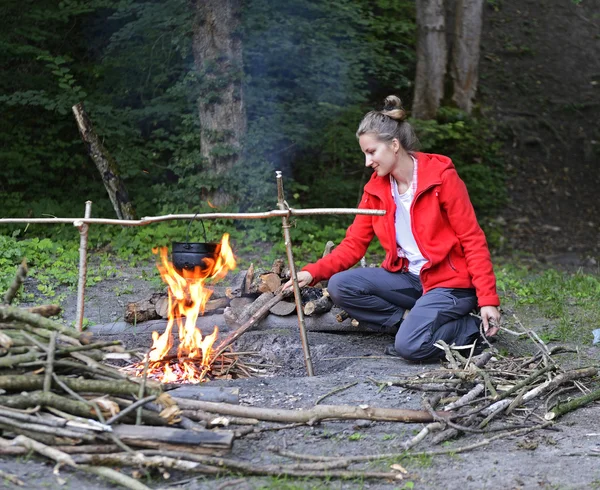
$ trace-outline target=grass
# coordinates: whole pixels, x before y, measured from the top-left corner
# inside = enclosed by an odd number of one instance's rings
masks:
[[[544,341],[572,342],[587,345],[591,344],[593,330],[600,325],[600,270],[585,272],[581,270],[567,271],[521,264],[519,259],[501,260],[496,268],[498,290],[502,298],[503,309],[516,312],[528,327],[530,321],[543,320],[544,325],[537,327],[538,333]],[[41,303],[51,300],[59,304],[65,297],[65,289],[72,291],[77,288],[79,260],[78,240],[56,240],[0,235],[0,294],[7,290],[23,257],[27,257],[29,268],[28,287],[20,291],[17,301]],[[98,250],[91,250],[89,257],[91,265],[88,271],[87,286],[93,286],[101,281],[119,276],[120,272],[115,266],[115,252],[128,267],[148,262],[152,256],[151,244],[164,244],[156,242],[159,232],[175,232],[165,226],[154,230],[138,231],[137,240],[132,240],[131,229],[122,235],[116,235],[112,249],[104,247]],[[243,255],[246,260],[239,259],[239,269],[252,260],[257,267],[271,267],[272,255],[251,256],[250,251],[253,240],[267,239],[267,243],[275,243],[271,235],[276,232],[280,234],[279,227],[269,222],[257,227],[243,249],[235,250],[236,254]],[[331,227],[318,233],[313,229],[312,239],[295,246],[294,253],[299,266],[321,254],[327,236],[337,240],[343,232]],[[157,288],[163,286],[157,271],[149,273],[140,268],[142,279],[148,280]],[[368,261],[378,263],[382,255],[375,245],[370,252]],[[122,284],[115,288],[115,295],[119,296],[131,293],[130,285]],[[214,225],[213,235],[224,231]],[[306,243],[310,243],[312,248],[306,249]],[[281,258],[286,253],[277,253]]]
[[[312,478],[298,478],[286,476],[274,476],[268,477],[265,482],[256,487],[259,490],[329,490],[337,488],[342,489],[345,483],[340,480],[334,480],[327,478],[322,479]],[[358,485],[356,490],[364,488],[364,481],[359,478],[351,480],[347,480],[347,483]],[[263,482],[266,479],[260,478]]]
[[[496,269],[498,290],[502,298],[503,309],[515,311],[526,321],[535,317],[546,319],[546,324],[539,333],[543,340],[587,344],[591,344],[592,335],[591,331],[600,325],[600,274],[596,272],[591,273],[580,270],[572,271],[562,271],[555,269],[534,269],[513,264],[506,264]]]

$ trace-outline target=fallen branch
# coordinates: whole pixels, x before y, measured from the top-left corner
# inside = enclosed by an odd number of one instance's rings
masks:
[[[137,395],[139,390],[139,384],[125,380],[112,380],[108,381],[77,378],[60,377],[59,379],[70,388],[78,392],[88,392],[115,395]],[[6,375],[0,377],[0,388],[10,392],[27,391],[31,391],[43,389],[44,383],[44,376],[18,375]],[[145,390],[152,394],[160,394],[161,390],[156,388],[149,387]]]
[[[101,140],[93,129],[91,122],[83,107],[83,103],[79,103],[71,107],[81,136],[86,146],[87,151],[94,162],[101,176],[109,197],[117,216],[121,220],[131,220],[135,219],[135,211],[132,203],[129,198],[125,185],[119,174],[117,163],[113,157],[108,153]]]
[[[556,405],[549,411],[545,414],[544,418],[547,420],[553,420],[580,407],[584,406],[592,402],[600,399],[600,389],[569,401],[564,403],[560,403]]]
[[[80,463],[91,463],[99,465],[136,466],[166,468],[190,472],[209,474],[222,474],[228,470],[240,473],[258,475],[335,478],[347,479],[362,478],[393,479],[402,479],[402,475],[397,473],[370,472],[361,470],[353,471],[343,470],[295,469],[299,468],[312,467],[316,468],[327,467],[321,464],[317,465],[268,465],[260,466],[253,463],[247,463],[221,458],[194,456],[194,459],[201,458],[206,464],[195,461],[188,461],[165,456],[134,456],[127,454],[114,454],[112,455],[81,455],[75,456],[75,460]],[[334,466],[340,466],[336,461]]]
[[[77,465],[77,469],[100,476],[131,490],[151,490],[150,488],[139,481],[111,468],[85,465]]]
[[[49,447],[25,436],[19,435],[11,441],[11,444],[24,447],[31,451],[35,451],[37,453],[55,461],[60,464],[75,467],[76,464],[70,455],[57,450],[55,448]]]
[[[532,389],[523,394],[520,401],[523,403],[554,389],[566,382],[582,378],[595,376],[598,372],[595,366],[581,369],[564,372]],[[495,403],[484,409],[481,413],[489,417],[507,408],[515,400],[505,399]],[[489,419],[485,419],[480,425],[480,427],[484,426]]]
[[[80,401],[76,401],[56,394],[52,392],[45,393],[41,391],[37,391],[12,396],[2,395],[2,405],[14,409],[28,409],[37,406],[49,406],[71,414],[86,418],[93,418],[95,414],[92,408],[86,403]]]
[[[17,293],[24,281],[28,272],[27,264],[27,260],[23,259],[17,270],[15,277],[11,285],[5,294],[3,300],[3,304],[10,305],[16,296]]]
[[[346,457],[326,456],[319,456],[295,453],[277,448],[270,448],[270,450],[283,456],[292,457],[298,459],[304,459],[314,461],[342,461],[347,464],[366,462],[384,459],[401,459],[411,457],[432,457],[441,455],[458,454],[470,451],[488,445],[497,440],[507,437],[522,435],[530,432],[548,427],[552,422],[548,422],[526,428],[509,431],[484,439],[472,444],[455,448],[449,448],[444,450],[434,451],[427,451],[413,452],[407,451],[396,453],[384,453],[368,455],[362,455]]]
[[[46,425],[30,423],[24,423],[8,417],[0,416],[0,427],[7,428],[11,431],[17,433],[26,432],[30,432],[42,434],[47,434],[59,437],[78,439],[90,442],[95,440],[96,435],[77,430],[57,427],[51,427]]]
[[[79,340],[85,344],[89,343],[91,336],[89,333],[82,333],[75,329],[64,325],[60,323],[16,307],[10,306],[2,306],[0,309],[0,321],[4,321],[8,322],[13,321],[21,321],[31,325],[59,332]]]
[[[425,411],[419,410],[384,408],[380,408],[364,406],[332,405],[318,405],[310,409],[302,410],[273,409],[258,407],[239,406],[210,402],[188,401],[188,406],[192,405],[196,408],[208,412],[256,419],[266,421],[291,423],[298,422],[313,424],[326,419],[357,420],[372,420],[402,422],[409,423],[432,422],[433,418],[431,414]],[[450,412],[435,412],[439,417],[446,418],[450,416]]]
[[[24,486],[24,482],[22,481],[17,477],[0,469],[0,478],[18,486]]]

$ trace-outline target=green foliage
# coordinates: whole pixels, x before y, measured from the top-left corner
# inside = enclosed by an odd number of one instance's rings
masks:
[[[18,240],[14,237],[0,235],[0,291],[6,291],[14,279],[17,268],[23,259],[27,259],[28,269],[28,278],[34,281],[36,289],[41,297],[52,298],[56,296],[58,287],[63,286],[74,288],[78,280],[78,269],[79,263],[78,242],[74,241],[70,243],[66,242],[62,243],[55,242],[47,238],[34,238],[23,240]],[[92,285],[100,281],[103,277],[88,275],[87,284]],[[28,301],[35,298],[27,297]]]
[[[500,151],[501,143],[495,140],[488,123],[484,120],[471,117],[456,109],[446,108],[440,108],[437,120],[413,120],[412,122],[419,137],[423,151],[442,154],[450,157],[468,188],[471,200],[479,216],[489,216],[498,210],[505,203],[507,198],[505,186],[502,161]]]
[[[409,91],[415,63],[415,6],[410,0],[357,0],[268,2],[263,0],[244,3],[239,34],[242,38],[244,67],[232,67],[222,78],[221,67],[207,64],[197,72],[192,53],[193,10],[185,0],[76,0],[32,2],[25,10],[17,0],[6,0],[1,8],[7,23],[0,36],[0,59],[10,76],[1,78],[0,158],[3,163],[3,216],[81,216],[86,199],[94,201],[93,216],[114,216],[101,179],[82,144],[71,114],[71,105],[83,101],[99,136],[115,159],[139,215],[210,211],[203,193],[218,189],[237,197],[229,211],[250,211],[276,208],[275,170],[284,171],[287,202],[296,207],[355,207],[367,177],[354,133],[362,115],[390,93],[405,94]],[[483,123],[443,109],[439,120],[421,124],[425,148],[451,155],[470,189],[478,212],[489,213],[502,202],[496,152]],[[248,121],[244,152],[230,175],[214,176],[200,155],[198,101],[216,98],[226,78],[242,81]],[[281,256],[285,253],[278,220],[210,223],[218,238],[227,230],[242,255]],[[185,224],[114,231],[105,226],[100,236],[92,227],[91,238],[96,246],[110,244],[122,257],[147,257],[151,248],[182,236]],[[343,218],[302,218],[292,231],[296,254],[309,261],[319,257],[327,240],[340,241],[351,219]],[[72,239],[72,227],[50,228],[31,226],[26,236],[52,235],[54,240]],[[214,151],[225,158],[233,154],[221,132],[211,136],[221,142]],[[9,235],[17,227],[3,227]],[[374,257],[381,253],[375,244]]]

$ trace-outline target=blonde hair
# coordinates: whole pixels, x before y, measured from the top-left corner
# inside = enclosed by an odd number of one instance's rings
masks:
[[[357,138],[364,134],[373,134],[381,141],[390,144],[394,138],[398,139],[403,149],[408,152],[415,151],[418,147],[418,139],[411,125],[406,120],[407,115],[402,106],[401,99],[394,95],[391,95],[385,98],[383,111],[369,111],[363,118],[356,133]]]

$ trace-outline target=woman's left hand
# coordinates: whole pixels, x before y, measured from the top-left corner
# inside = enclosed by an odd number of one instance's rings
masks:
[[[500,324],[501,316],[500,312],[497,307],[493,306],[485,306],[480,308],[480,312],[483,325],[485,335],[489,337],[496,335],[499,329]]]

